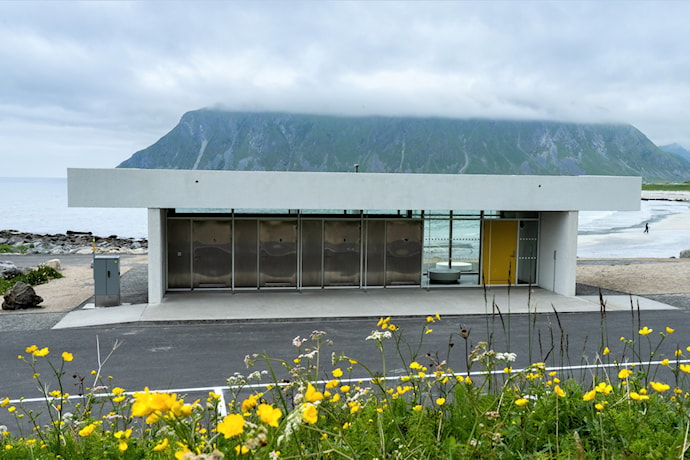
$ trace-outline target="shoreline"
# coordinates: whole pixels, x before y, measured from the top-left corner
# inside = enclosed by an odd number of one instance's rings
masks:
[[[121,238],[116,235],[112,235],[105,237],[94,235],[90,232],[67,231],[66,233],[47,234],[24,232],[13,230],[0,230],[0,245],[4,244],[13,247],[20,248],[24,251],[18,254],[77,254],[110,253],[144,254],[148,253],[148,242],[146,238]]]

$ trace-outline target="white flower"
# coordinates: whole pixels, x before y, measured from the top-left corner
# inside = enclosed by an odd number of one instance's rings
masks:
[[[512,362],[515,361],[517,356],[516,353],[511,353],[508,352],[504,353],[497,353],[496,355],[496,359],[500,361]]]
[[[366,338],[366,340],[375,340],[380,342],[383,339],[387,339],[392,337],[392,335],[390,331],[372,331],[371,335]]]

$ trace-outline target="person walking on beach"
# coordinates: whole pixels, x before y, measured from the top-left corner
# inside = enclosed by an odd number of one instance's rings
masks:
[[[645,228],[643,233],[648,234],[649,232],[649,224],[647,223],[645,223]]]

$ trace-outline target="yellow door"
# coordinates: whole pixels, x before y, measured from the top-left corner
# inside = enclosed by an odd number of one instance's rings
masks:
[[[507,285],[516,283],[517,221],[484,221],[483,244],[483,283],[488,285],[497,284]]]

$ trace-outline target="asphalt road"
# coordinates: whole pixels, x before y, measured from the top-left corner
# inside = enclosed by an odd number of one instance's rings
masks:
[[[250,322],[229,324],[209,323],[100,327],[60,330],[0,332],[3,345],[0,349],[0,397],[39,397],[32,380],[33,372],[25,362],[16,358],[29,344],[50,348],[52,357],[58,361],[61,351],[73,352],[74,360],[66,365],[63,385],[75,392],[73,375],[84,376],[90,387],[90,372],[98,366],[97,342],[103,359],[115,343],[121,344],[101,369],[104,375],[113,377],[112,383],[132,391],[147,387],[159,389],[225,386],[226,378],[235,372],[249,373],[244,364],[244,356],[262,352],[273,358],[291,362],[298,354],[291,341],[296,336],[307,337],[315,330],[323,330],[335,344],[322,351],[322,377],[329,378],[331,352],[344,353],[364,363],[373,371],[382,371],[382,360],[374,342],[365,340],[376,325],[372,320],[347,320],[299,322]],[[654,333],[642,338],[642,358],[648,358],[650,345],[655,348],[661,337],[658,333],[670,325],[677,330],[666,338],[656,355],[671,357],[677,346],[684,350],[690,343],[690,328],[688,311],[641,311],[638,319],[637,312],[609,312],[603,322],[600,314],[590,313],[519,315],[500,317],[449,317],[431,325],[433,332],[424,336],[417,359],[428,366],[427,352],[446,361],[457,372],[465,371],[465,340],[459,335],[462,328],[471,331],[466,345],[471,348],[480,341],[491,341],[493,350],[515,352],[519,356],[513,367],[518,368],[540,360],[551,366],[579,365],[593,361],[595,354],[602,349],[602,338],[618,361],[637,360],[629,350],[623,355],[624,347],[619,337],[638,337],[637,330],[642,326],[653,328]],[[408,361],[411,350],[417,348],[425,318],[394,320],[401,327],[409,344],[402,342],[399,347]],[[385,340],[387,369],[391,376],[405,371],[393,340]],[[369,377],[363,369],[356,369],[355,377]],[[49,369],[43,364],[39,372],[47,378]],[[280,366],[275,366],[280,376],[285,376]]]

